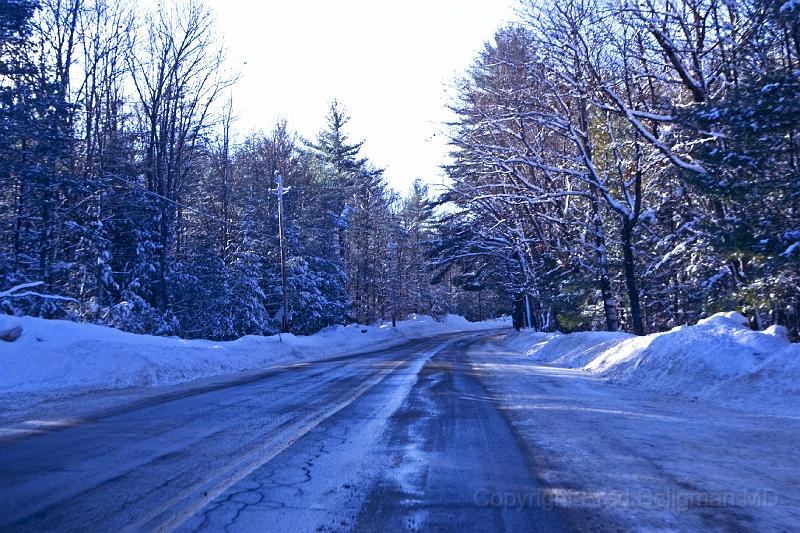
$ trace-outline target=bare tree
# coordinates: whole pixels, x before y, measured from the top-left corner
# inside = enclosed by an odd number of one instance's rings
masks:
[[[210,12],[200,3],[194,0],[186,4],[164,7],[156,13],[147,15],[143,21],[146,26],[144,40],[131,46],[128,62],[138,97],[139,124],[144,136],[144,157],[143,168],[146,188],[160,197],[158,228],[159,238],[157,304],[165,310],[169,304],[168,279],[177,234],[181,231],[181,210],[177,208],[188,179],[192,177],[198,145],[205,130],[209,127],[213,105],[222,91],[234,81],[232,76],[226,76],[223,63],[225,50],[216,44]]]

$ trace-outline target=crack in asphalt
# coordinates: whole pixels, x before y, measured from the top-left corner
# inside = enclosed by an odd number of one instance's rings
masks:
[[[385,421],[387,416],[351,416],[354,410],[353,403],[345,407],[346,411],[338,412],[324,421],[292,446],[289,465],[282,466],[280,479],[273,468],[265,471],[266,465],[250,474],[249,480],[258,479],[259,483],[247,489],[270,493],[271,497],[244,502],[226,497],[219,497],[204,510],[203,518],[199,523],[208,525],[214,523],[213,514],[219,521],[224,515],[225,527],[232,527],[242,518],[244,513],[257,507],[264,509],[305,509],[302,505],[292,505],[292,501],[301,501],[305,495],[305,487],[314,482],[316,465],[321,458],[331,456],[334,450],[340,454],[343,446],[347,446],[351,429],[350,425],[361,426],[360,421]],[[414,361],[426,360],[446,346],[441,344],[433,351],[417,353],[401,361],[388,371],[378,383],[386,384],[389,376],[398,376],[398,371],[405,369]],[[345,499],[350,500],[359,493],[351,483],[345,483],[339,486],[328,488],[323,494],[329,497],[342,490]],[[237,494],[244,492],[242,487],[230,487]],[[292,468],[299,474],[300,479],[292,479]],[[376,402],[369,410],[380,409],[380,402]],[[350,523],[339,519],[339,528]],[[418,378],[416,370],[411,379],[415,383]],[[288,450],[284,450],[278,457],[284,457]],[[358,405],[373,403],[365,400]],[[395,385],[385,385],[393,390]],[[373,386],[368,394],[373,394]],[[223,527],[221,521],[218,527]],[[345,419],[348,423],[342,424]]]
[[[265,493],[276,488],[295,490],[293,497],[297,498],[303,496],[302,485],[311,482],[313,478],[312,472],[314,465],[314,461],[323,455],[331,453],[326,449],[325,439],[339,440],[343,443],[345,439],[331,435],[323,430],[320,435],[325,438],[319,442],[319,450],[310,458],[306,459],[300,469],[303,473],[304,478],[294,482],[280,482],[275,479],[275,470],[270,468],[268,474],[258,473],[240,482],[243,486],[237,489],[232,488],[228,493],[221,495],[210,503],[201,512],[203,519],[192,531],[198,532],[212,525],[211,514],[222,512],[230,516],[222,527],[223,531],[227,531],[237,523],[245,510],[255,507],[270,507],[263,504],[271,502],[273,508],[285,508],[290,507],[285,500],[267,499]],[[237,497],[254,494],[258,497],[251,501],[237,500]],[[233,512],[229,509],[234,506]]]
[[[328,442],[333,440],[334,444],[342,445],[347,442],[347,436],[333,435],[329,428],[313,431],[317,440],[317,449],[311,456],[305,459],[299,468],[303,475],[303,479],[291,482],[278,482],[275,478],[275,470],[271,469],[266,475],[257,472],[241,484],[252,483],[252,487],[242,487],[237,490],[233,490],[225,496],[212,501],[202,512],[203,520],[193,531],[197,532],[212,525],[210,515],[219,512],[232,513],[225,507],[235,506],[235,510],[222,528],[226,531],[235,524],[241,517],[243,512],[253,507],[292,508],[285,500],[303,497],[303,490],[302,485],[312,482],[314,478],[313,471],[316,460],[325,455],[333,453],[328,448]],[[267,499],[264,493],[276,488],[285,489],[292,489],[296,491],[293,495],[289,495],[282,499]],[[256,493],[259,497],[253,501],[240,501],[236,497]],[[337,428],[344,434],[349,433],[349,427]],[[354,488],[348,484],[344,484],[341,488],[348,490]],[[264,505],[269,502],[273,505]]]

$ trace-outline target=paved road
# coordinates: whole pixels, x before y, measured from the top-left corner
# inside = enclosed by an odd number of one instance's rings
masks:
[[[523,446],[466,360],[466,347],[482,340],[474,333],[414,342],[399,348],[292,366],[235,383],[149,400],[77,426],[0,443],[0,530],[29,531],[205,530],[252,531],[384,531],[405,530],[444,531],[528,531],[564,529],[558,515],[537,505],[537,482]]]

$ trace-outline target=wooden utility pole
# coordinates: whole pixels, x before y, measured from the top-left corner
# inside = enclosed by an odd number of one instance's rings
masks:
[[[274,192],[278,195],[278,225],[282,284],[282,294],[281,329],[283,333],[287,333],[289,328],[288,290],[286,266],[285,229],[284,228],[283,198],[284,190],[282,176],[276,172],[276,181],[277,188]]]

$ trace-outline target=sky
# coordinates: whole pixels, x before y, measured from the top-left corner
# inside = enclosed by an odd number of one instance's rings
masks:
[[[238,131],[271,130],[277,119],[286,118],[290,127],[307,138],[314,138],[325,123],[325,116],[332,100],[337,99],[352,117],[347,129],[352,141],[366,140],[362,153],[378,167],[386,169],[384,176],[392,187],[401,192],[407,191],[416,176],[432,184],[443,182],[439,166],[446,161],[447,149],[442,123],[451,117],[445,106],[451,82],[463,73],[499,26],[514,19],[515,0],[209,0],[232,67],[239,72],[239,81],[231,90]]]

